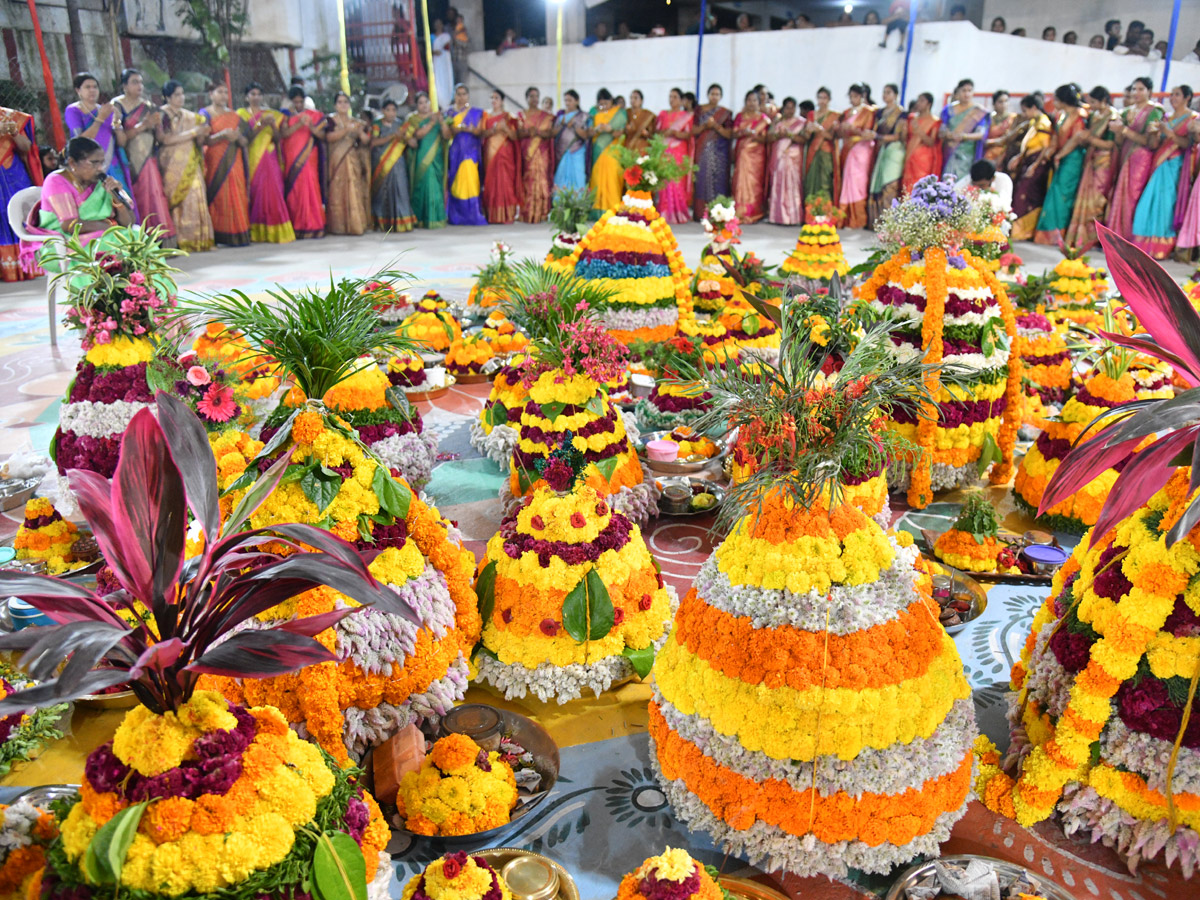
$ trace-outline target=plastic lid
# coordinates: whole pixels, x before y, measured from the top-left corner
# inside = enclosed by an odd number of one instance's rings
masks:
[[[459,733],[478,739],[488,736],[500,730],[502,720],[498,709],[482,704],[467,704],[453,709],[444,716],[442,723],[443,730],[448,733]]]
[[[1060,564],[1066,561],[1069,554],[1063,549],[1059,547],[1046,545],[1034,545],[1024,548],[1024,554],[1034,562],[1046,564]]]

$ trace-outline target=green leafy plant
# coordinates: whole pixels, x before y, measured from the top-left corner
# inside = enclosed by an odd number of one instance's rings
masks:
[[[668,184],[683,179],[696,170],[691,158],[685,156],[678,162],[667,150],[666,138],[656,134],[645,149],[635,150],[622,146],[617,148],[618,160],[624,170],[624,183],[629,190],[656,193]]]
[[[555,235],[564,234],[581,234],[589,228],[590,217],[594,204],[595,192],[587,187],[559,189],[555,191],[548,218]]]
[[[177,0],[176,8],[184,23],[200,35],[204,54],[211,66],[228,66],[231,58],[230,48],[240,43],[249,20],[247,0]]]
[[[615,290],[597,281],[580,279],[560,269],[544,267],[539,261],[526,259],[513,266],[508,285],[508,297],[501,303],[501,309],[510,320],[536,344],[540,342],[560,342],[565,339],[564,326],[587,320],[593,320],[615,295]]]
[[[999,532],[999,522],[994,505],[980,493],[974,493],[967,496],[953,525],[954,529],[972,535],[977,543],[982,544],[990,537],[995,539]]]

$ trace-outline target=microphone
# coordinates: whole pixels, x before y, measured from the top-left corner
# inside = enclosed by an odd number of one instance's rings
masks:
[[[118,182],[114,187],[109,190],[110,195],[124,206],[131,211],[135,208],[132,200]]]

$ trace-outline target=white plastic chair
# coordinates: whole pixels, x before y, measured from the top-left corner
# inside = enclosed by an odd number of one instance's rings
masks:
[[[42,191],[42,187],[34,186],[19,191],[10,198],[7,210],[8,221],[11,229],[20,240],[42,244],[61,254],[62,240],[58,236],[32,233],[26,229],[26,223],[31,212],[39,202]],[[51,346],[57,346],[56,331],[57,321],[55,295],[57,289],[54,284],[52,274],[46,274],[50,339]]]

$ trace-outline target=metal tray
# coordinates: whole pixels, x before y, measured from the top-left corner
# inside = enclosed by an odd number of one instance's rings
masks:
[[[1076,900],[1069,893],[1046,877],[1022,866],[1007,861],[985,856],[968,854],[941,857],[940,861],[966,863],[976,859],[990,864],[1001,878],[1013,879],[1023,874],[1028,874],[1037,880],[1041,891],[1040,896],[1048,900]],[[884,900],[904,900],[906,890],[934,871],[935,859],[909,867],[903,872],[885,896]]]
[[[499,873],[502,867],[512,859],[521,856],[527,856],[535,858],[553,867],[558,872],[559,880],[557,896],[558,900],[580,900],[580,894],[577,886],[572,876],[562,865],[555,860],[542,854],[516,848],[494,848],[481,851],[473,855],[480,856]]]
[[[502,718],[504,734],[525,748],[534,758],[533,768],[541,775],[542,780],[537,793],[523,797],[519,795],[509,822],[488,830],[468,835],[444,836],[418,835],[402,827],[393,827],[395,831],[405,834],[415,840],[428,841],[435,847],[450,847],[454,848],[488,846],[499,842],[500,838],[518,828],[524,819],[539,807],[551,794],[558,778],[560,766],[559,746],[542,726],[526,716],[503,709],[495,708]]]
[[[453,374],[447,373],[445,377],[445,381],[441,386],[429,389],[415,390],[404,390],[405,396],[410,402],[429,401],[434,400],[446,395],[449,391],[457,382],[457,378]]]
[[[671,511],[667,508],[665,495],[659,497],[659,511],[661,516],[692,517],[716,513],[724,502],[726,494],[725,488],[715,481],[706,478],[693,476],[679,476],[656,479],[656,484],[664,487],[670,484],[686,484],[690,490],[693,485],[702,485],[705,491],[713,495],[717,502],[712,506],[705,509],[693,509],[689,507],[686,511],[678,512]]]
[[[0,479],[0,511],[6,511],[22,506],[31,498],[44,476],[21,479]]]
[[[966,589],[972,596],[971,608],[966,616],[962,618],[958,625],[943,626],[948,634],[954,635],[962,631],[973,621],[981,616],[987,608],[987,593],[981,584],[972,576],[938,561],[933,562],[944,571],[931,576],[935,588],[941,584],[951,587],[951,594],[955,585]]]
[[[651,441],[670,438],[671,430],[642,432],[637,450],[639,458],[653,471],[669,474],[683,475],[699,473],[713,466],[720,468],[728,452],[728,447],[723,439],[710,438],[717,444],[718,454],[712,457],[694,457],[687,460],[678,460],[666,462],[649,459],[644,446]]]

